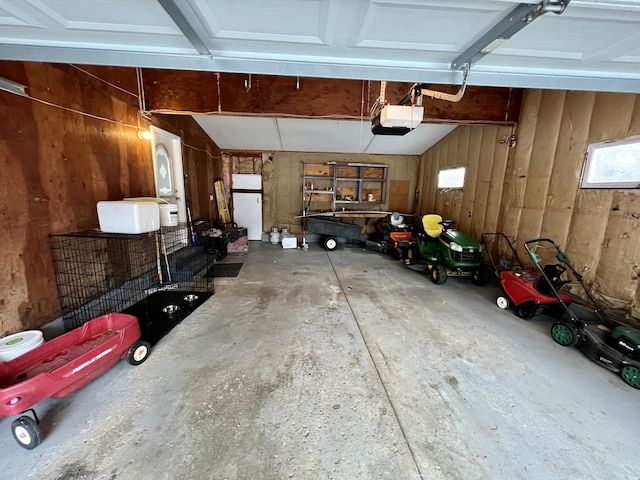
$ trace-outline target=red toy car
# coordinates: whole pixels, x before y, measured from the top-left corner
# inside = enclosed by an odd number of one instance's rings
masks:
[[[30,411],[34,418],[24,415],[12,422],[12,432],[19,445],[27,449],[33,449],[41,442],[42,436],[37,416],[32,408],[36,403],[48,397],[61,398],[73,393],[105,372],[125,357],[130,364],[137,365],[145,361],[150,351],[150,346],[148,342],[140,340],[140,327],[136,316],[124,314],[112,313],[88,321],[80,327],[51,340],[8,362],[0,363],[0,418]]]

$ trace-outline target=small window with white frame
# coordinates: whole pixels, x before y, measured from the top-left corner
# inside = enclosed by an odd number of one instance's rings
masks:
[[[464,183],[465,171],[465,167],[457,167],[455,168],[451,168],[440,170],[438,174],[438,180],[437,189],[452,189],[463,188]]]
[[[635,188],[640,188],[640,136],[635,136],[622,140],[612,141],[590,144],[588,147],[581,180],[581,188],[608,188],[612,189]]]

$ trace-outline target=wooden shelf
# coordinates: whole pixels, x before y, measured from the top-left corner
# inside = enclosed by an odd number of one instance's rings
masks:
[[[336,204],[345,205],[378,205],[384,203],[386,196],[386,185],[388,165],[379,164],[326,162],[305,162],[303,173],[303,209],[313,202],[328,202],[325,198],[320,199],[312,197],[317,194],[331,196],[331,209],[336,210]],[[317,186],[326,187],[330,189],[316,190]],[[353,200],[344,200],[345,197],[351,197]]]

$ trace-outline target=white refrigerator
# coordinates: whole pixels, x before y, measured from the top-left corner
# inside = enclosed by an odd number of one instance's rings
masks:
[[[232,174],[232,192],[233,218],[238,227],[243,227],[247,228],[247,232],[248,240],[261,240],[263,231],[262,224],[262,179],[261,175],[253,174]]]

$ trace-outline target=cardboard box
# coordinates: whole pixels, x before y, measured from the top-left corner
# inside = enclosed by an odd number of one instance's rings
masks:
[[[97,209],[100,228],[103,232],[108,233],[136,234],[154,231],[160,229],[160,215],[159,206],[156,202],[116,201],[100,201],[97,205]]]
[[[293,249],[297,248],[297,237],[294,235],[289,235],[282,236],[281,240],[282,248],[285,249]]]

